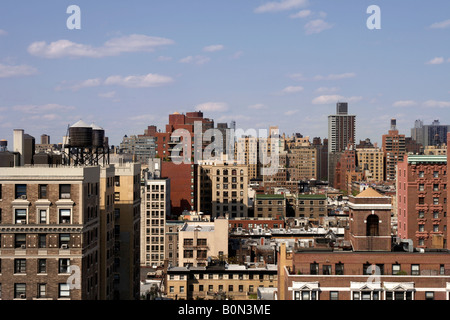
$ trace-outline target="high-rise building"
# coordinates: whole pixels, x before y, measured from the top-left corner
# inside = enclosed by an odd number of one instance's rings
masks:
[[[383,151],[379,148],[372,147],[374,148],[356,148],[357,165],[364,174],[366,181],[380,182],[384,180],[384,155]]]
[[[385,160],[385,181],[395,181],[396,177],[396,167],[399,162],[403,161],[404,156],[406,152],[405,134],[400,134],[396,127],[396,119],[391,119],[391,127],[387,134],[382,136],[382,149],[384,154]]]
[[[140,233],[141,201],[140,197],[141,193],[141,165],[138,163],[123,163],[115,166],[114,196],[115,224],[115,270],[114,291],[115,299],[126,300],[134,300],[140,298]]]
[[[413,140],[420,144],[424,147],[428,146],[433,145],[433,146],[447,143],[447,133],[450,132],[450,125],[441,125],[439,120],[434,120],[431,125],[424,125],[422,120],[416,120],[415,123],[414,128],[411,129],[411,136]]]
[[[5,300],[20,299],[49,299],[88,300],[100,299],[101,278],[100,249],[100,219],[99,215],[100,181],[100,167],[28,167],[0,168],[0,204],[1,272],[0,277],[1,298]]]
[[[153,266],[155,267],[163,265],[165,257],[165,249],[166,245],[165,236],[165,230],[166,218],[170,216],[170,180],[166,178],[161,178],[146,171],[144,174],[144,181],[142,190],[141,209],[141,266]]]
[[[411,239],[414,247],[423,248],[440,248],[449,249],[448,241],[447,194],[447,155],[407,155],[403,161],[398,164],[397,181],[397,202],[398,236],[402,239]]]
[[[355,145],[355,129],[356,115],[348,115],[348,103],[344,102],[338,102],[336,106],[336,115],[328,115],[328,180],[330,185],[334,185],[335,167],[339,158],[339,154],[345,150],[349,144]]]

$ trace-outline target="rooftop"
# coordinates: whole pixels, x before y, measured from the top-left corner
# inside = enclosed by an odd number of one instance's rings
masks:
[[[447,163],[447,155],[408,155],[407,158],[408,164],[425,163]]]

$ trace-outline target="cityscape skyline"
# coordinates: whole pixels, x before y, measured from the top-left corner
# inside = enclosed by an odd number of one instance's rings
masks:
[[[268,129],[272,124],[288,135],[298,132],[305,136],[327,138],[327,116],[334,113],[336,102],[348,102],[350,114],[356,114],[356,141],[369,138],[381,146],[381,136],[389,130],[391,118],[396,118],[399,132],[408,136],[416,118],[428,125],[438,118],[444,124],[450,102],[446,71],[448,43],[444,40],[450,26],[447,14],[450,5],[442,0],[429,7],[422,1],[375,1],[349,1],[345,6],[328,1],[285,0],[214,3],[204,1],[188,2],[136,1],[134,7],[111,3],[77,1],[81,11],[81,30],[69,30],[66,25],[68,2],[52,3],[27,3],[21,8],[11,1],[2,3],[0,75],[1,86],[0,117],[0,137],[11,142],[13,129],[22,128],[37,138],[42,134],[50,135],[53,143],[61,142],[68,126],[81,119],[89,123],[94,122],[105,129],[112,145],[118,145],[124,135],[141,134],[148,125],[155,125],[163,131],[169,113],[177,112],[200,111],[217,123],[236,121],[237,128]],[[368,30],[366,20],[371,16],[365,11],[373,3],[381,8],[381,30]]]

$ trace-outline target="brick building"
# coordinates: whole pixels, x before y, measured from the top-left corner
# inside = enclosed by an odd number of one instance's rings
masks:
[[[369,187],[356,197],[349,196],[350,218],[350,227],[344,237],[352,243],[351,249],[344,251],[342,247],[331,245],[326,247],[302,248],[295,247],[292,251],[288,252],[284,243],[280,247],[278,265],[278,299],[283,300],[448,300],[450,284],[450,258],[448,250],[434,250],[416,251],[409,242],[393,242],[390,224],[390,214],[391,206],[388,199]]]
[[[0,232],[1,249],[0,264],[1,268],[0,279],[1,298],[6,300],[19,299],[56,299],[87,300],[100,298],[100,220],[99,214],[100,180],[100,167],[61,167],[57,168],[35,167],[0,168],[0,211],[1,215]],[[68,279],[75,270],[74,282]]]
[[[415,247],[424,248],[449,248],[448,240],[449,236],[447,212],[448,212],[447,193],[447,168],[448,164],[446,155],[407,155],[403,161],[398,164],[397,177],[397,204],[398,234],[401,239],[411,239]]]

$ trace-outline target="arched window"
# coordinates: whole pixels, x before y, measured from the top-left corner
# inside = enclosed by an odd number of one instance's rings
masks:
[[[367,228],[366,230],[367,236],[379,236],[379,219],[377,215],[369,215],[367,219]]]

